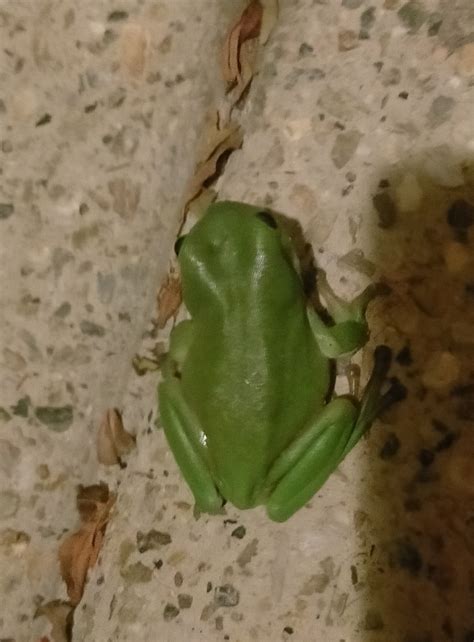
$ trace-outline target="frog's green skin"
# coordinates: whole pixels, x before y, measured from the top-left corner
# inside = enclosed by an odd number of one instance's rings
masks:
[[[350,399],[341,397],[326,401],[331,392],[329,359],[357,350],[367,340],[365,309],[374,292],[373,285],[349,305],[334,296],[323,280],[320,289],[336,324],[328,327],[307,304],[291,242],[269,214],[260,208],[234,202],[221,202],[211,206],[182,242],[179,252],[184,301],[192,318],[177,325],[171,335],[170,350],[159,392],[160,413],[166,436],[178,464],[194,495],[198,508],[205,512],[218,512],[225,499],[243,510],[264,503],[271,520],[283,521],[308,502],[368,428],[389,398],[379,394],[390,362],[390,351],[384,347],[378,348],[374,371],[359,409]]]

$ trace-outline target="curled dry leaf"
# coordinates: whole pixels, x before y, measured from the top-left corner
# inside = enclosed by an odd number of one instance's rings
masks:
[[[170,318],[176,316],[182,301],[181,282],[179,277],[174,276],[173,272],[170,272],[161,286],[157,296],[158,313],[157,324],[160,329],[163,329]]]
[[[222,60],[223,77],[227,85],[227,91],[229,98],[228,114],[222,113],[223,120],[227,122],[230,118],[230,114],[233,108],[241,99],[253,78],[259,47],[266,43],[275,24],[278,14],[278,0],[253,0],[244,11],[237,22],[230,30],[223,47]]]
[[[229,86],[233,86],[240,83],[241,79],[241,49],[243,44],[250,39],[254,39],[259,35],[262,19],[263,8],[260,0],[252,0],[245,10],[244,10],[239,19],[231,28],[226,39],[223,50],[223,73],[224,79]]]
[[[197,219],[201,218],[213,202],[216,201],[218,194],[214,189],[210,188],[203,188],[200,193],[192,202],[189,207],[189,212]]]
[[[58,555],[60,564],[61,575],[67,586],[67,592],[72,605],[76,606],[81,600],[87,578],[87,573],[96,563],[102,544],[111,509],[115,501],[115,495],[110,493],[107,485],[103,483],[86,487],[80,486],[78,491],[77,502],[77,507],[81,517],[81,526],[79,530],[67,536],[63,541],[59,549]]]
[[[97,449],[98,459],[101,464],[108,465],[120,464],[120,458],[132,450],[135,445],[135,441],[134,437],[125,431],[121,415],[117,409],[109,408],[106,412],[100,424],[97,437]]]
[[[72,635],[73,613],[73,607],[71,603],[60,600],[54,600],[47,603],[40,605],[34,614],[34,618],[44,616],[48,619],[52,626],[50,634],[51,638],[44,636],[37,641],[40,642],[70,642]]]
[[[187,191],[183,213],[183,217],[179,232],[182,230],[185,222],[185,217],[191,203],[200,195],[203,190],[216,180],[222,171],[226,161],[231,152],[237,149],[242,145],[243,135],[239,126],[234,124],[221,130],[216,122],[212,136],[208,137],[209,143],[207,148],[207,152],[203,154],[203,159],[198,165]]]
[[[264,44],[267,40],[276,20],[278,12],[278,0],[252,0],[229,32],[224,45],[222,55],[223,76],[230,92],[229,105],[217,111],[210,112],[211,125],[205,127],[202,138],[202,150],[200,154],[201,161],[198,163],[185,195],[181,224],[178,233],[183,229],[190,205],[203,195],[206,202],[213,200],[213,195],[205,193],[213,182],[219,177],[230,154],[242,145],[243,135],[240,127],[230,120],[232,108],[238,103],[253,77],[255,62],[259,44]],[[168,321],[169,315],[164,322]]]

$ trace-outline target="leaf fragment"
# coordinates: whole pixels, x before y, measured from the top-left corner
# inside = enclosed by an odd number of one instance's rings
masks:
[[[109,408],[104,415],[99,427],[97,438],[97,453],[99,462],[104,465],[111,465],[120,464],[121,457],[131,451],[135,445],[135,440],[133,436],[124,429],[122,417],[119,411],[114,408]]]
[[[250,84],[254,74],[259,50],[268,40],[278,17],[278,0],[252,0],[236,22],[229,31],[222,50],[222,71],[224,80],[227,86],[228,97],[230,104],[228,115],[223,117],[226,122],[229,118],[233,107],[238,104]]]
[[[157,296],[158,313],[157,324],[160,329],[163,329],[170,318],[173,316],[175,319],[182,301],[181,282],[180,278],[174,275],[173,270],[170,270],[161,286]]]
[[[262,21],[263,8],[260,0],[252,0],[243,12],[237,22],[233,25],[228,34],[223,49],[223,54],[222,66],[224,79],[230,87],[241,82],[242,78],[241,73],[242,69],[241,62],[241,55],[242,45],[249,40],[258,37]]]
[[[110,512],[116,498],[115,494],[109,492],[108,486],[104,483],[87,487],[79,486],[77,498],[77,506],[81,519],[81,527],[75,532],[68,535],[63,541],[59,549],[58,554],[60,565],[61,576],[66,583],[68,596],[72,606],[76,606],[81,600],[87,579],[87,571],[96,564],[102,545],[107,524],[110,517]]]
[[[183,210],[183,222],[180,229],[181,230],[184,224],[186,214],[190,205],[202,192],[206,188],[219,177],[222,170],[229,155],[235,150],[241,147],[243,140],[243,134],[240,126],[233,124],[223,129],[218,129],[218,122],[212,134],[208,139],[207,149],[202,156],[203,160],[198,165],[187,190],[185,200],[185,204]]]

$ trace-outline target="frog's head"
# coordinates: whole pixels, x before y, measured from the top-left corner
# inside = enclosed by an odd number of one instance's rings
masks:
[[[299,280],[295,265],[295,260],[291,241],[278,224],[274,215],[264,208],[228,201],[211,204],[202,219],[197,222],[187,235],[178,239],[175,248],[178,255],[183,279],[184,294],[188,309],[193,313],[194,304],[199,306],[205,303],[205,299],[229,295],[242,296],[242,289],[258,288],[261,296],[263,290],[275,290],[276,280],[283,295],[288,281],[288,291],[293,293],[295,278]]]

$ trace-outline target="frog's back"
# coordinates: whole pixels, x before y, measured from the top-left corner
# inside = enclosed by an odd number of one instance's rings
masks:
[[[182,260],[184,296],[193,318],[193,341],[182,370],[183,393],[198,417],[206,436],[211,465],[223,496],[237,506],[246,507],[257,501],[259,487],[274,460],[305,426],[323,403],[329,384],[328,366],[313,337],[306,314],[306,303],[301,281],[286,247],[277,230],[255,217],[256,210],[243,213],[226,209],[208,232],[204,229],[187,248],[186,260]]]

